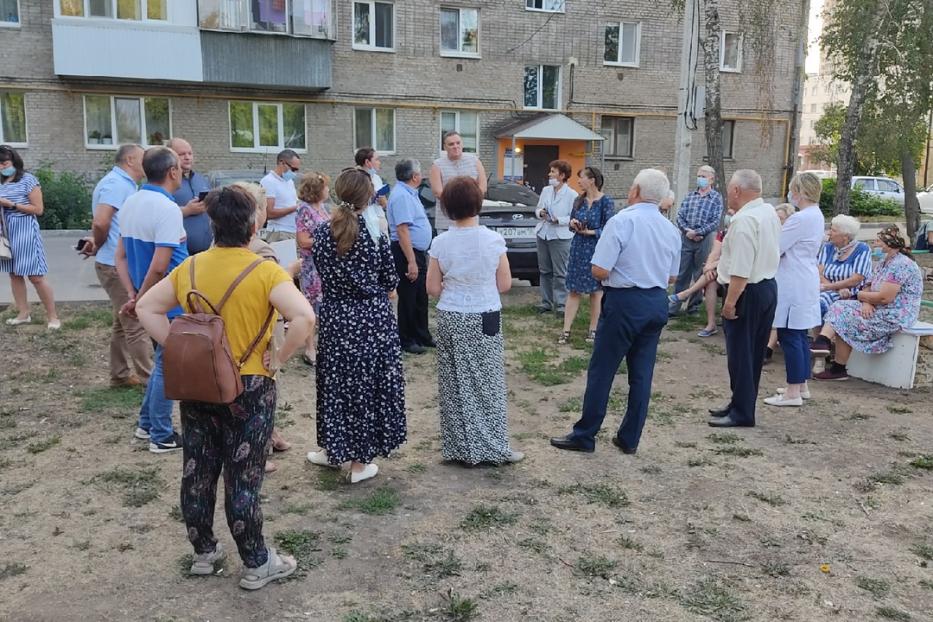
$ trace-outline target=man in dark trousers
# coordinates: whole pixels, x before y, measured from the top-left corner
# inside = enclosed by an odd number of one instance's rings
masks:
[[[392,250],[400,282],[398,288],[398,326],[402,351],[420,355],[435,344],[428,327],[428,299],[426,289],[427,257],[426,253],[432,241],[432,229],[417,191],[422,179],[421,166],[417,160],[403,159],[396,164],[395,170],[397,182],[389,195],[387,216]]]
[[[717,269],[719,283],[727,287],[722,313],[732,397],[724,408],[710,409],[710,427],[751,427],[755,425],[755,410],[764,355],[776,308],[777,288],[774,277],[779,266],[781,225],[772,205],[762,201],[762,179],[755,171],[745,169],[734,172],[727,190],[728,207],[736,211],[723,242],[721,257]]]
[[[569,435],[550,439],[551,444],[559,449],[593,452],[597,435],[605,416],[613,381],[623,358],[627,363],[629,387],[627,410],[618,432],[611,441],[624,453],[632,454],[636,452],[648,411],[653,374],[660,335],[668,320],[667,286],[677,277],[680,260],[681,241],[679,231],[659,210],[659,204],[669,193],[670,185],[665,173],[655,169],[643,169],[636,177],[628,195],[628,207],[611,218],[605,226],[591,261],[593,277],[601,281],[605,292],[593,351],[588,370],[582,416]]]

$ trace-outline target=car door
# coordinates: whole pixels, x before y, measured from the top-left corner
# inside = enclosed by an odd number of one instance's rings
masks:
[[[894,201],[900,205],[904,205],[904,194],[902,189],[899,184],[892,180],[886,179],[877,179],[876,182],[878,190],[878,194],[880,197]]]

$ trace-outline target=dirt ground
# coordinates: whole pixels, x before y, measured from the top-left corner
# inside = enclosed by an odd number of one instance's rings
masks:
[[[506,298],[510,423],[514,446],[527,454],[525,462],[509,467],[467,469],[440,461],[434,355],[405,356],[410,440],[382,466],[377,479],[351,488],[303,458],[314,442],[314,384],[307,366],[292,362],[280,378],[279,422],[294,449],[275,458],[280,470],[267,478],[263,488],[266,538],[297,554],[301,569],[294,579],[249,594],[236,586],[241,565],[235,554],[214,577],[187,578],[190,551],[177,507],[181,453],[155,456],[132,437],[140,393],[107,389],[107,336],[110,314],[104,306],[65,306],[62,333],[49,335],[41,324],[0,330],[0,620],[313,620],[347,622],[403,621],[844,620],[932,620],[933,612],[933,390],[898,391],[859,381],[812,384],[813,399],[800,409],[759,408],[759,427],[718,432],[706,426],[706,407],[720,404],[728,386],[722,336],[698,339],[696,318],[674,320],[662,336],[649,419],[637,456],[622,455],[607,441],[620,420],[626,390],[624,373],[618,376],[610,414],[594,455],[558,452],[546,439],[567,432],[579,412],[588,355],[580,320],[571,346],[555,346],[560,321],[533,313],[534,289],[518,288]],[[779,353],[762,378],[762,395],[784,384]],[[219,501],[215,532],[228,551],[235,551]]]

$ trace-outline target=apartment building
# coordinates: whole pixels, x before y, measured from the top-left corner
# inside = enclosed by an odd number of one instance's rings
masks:
[[[30,167],[48,161],[58,168],[93,173],[108,165],[119,143],[159,144],[174,135],[194,144],[198,170],[261,169],[273,165],[275,153],[286,146],[300,152],[307,167],[334,173],[351,163],[355,148],[370,144],[381,152],[386,173],[398,157],[416,157],[426,164],[439,155],[442,131],[456,128],[462,133],[467,150],[477,153],[493,176],[542,186],[550,159],[562,157],[578,168],[591,163],[605,168],[609,193],[621,196],[639,168],[674,168],[682,24],[667,2],[575,0],[0,0],[0,40],[6,61],[0,72],[0,141],[18,146]],[[793,85],[802,3],[787,1],[778,13],[768,108],[763,110],[755,53],[745,34],[737,0],[723,1],[722,94],[727,171],[749,166],[761,171],[768,195],[782,192],[793,108]],[[705,146],[701,117],[693,141],[691,161],[702,164]],[[698,62],[697,84],[703,85],[702,62]]]

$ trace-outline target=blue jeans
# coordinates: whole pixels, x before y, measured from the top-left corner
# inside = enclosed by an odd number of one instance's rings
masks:
[[[156,344],[154,355],[152,373],[148,381],[139,417],[138,427],[149,432],[151,442],[163,442],[173,439],[172,414],[174,402],[165,398],[163,368],[163,347]]]

